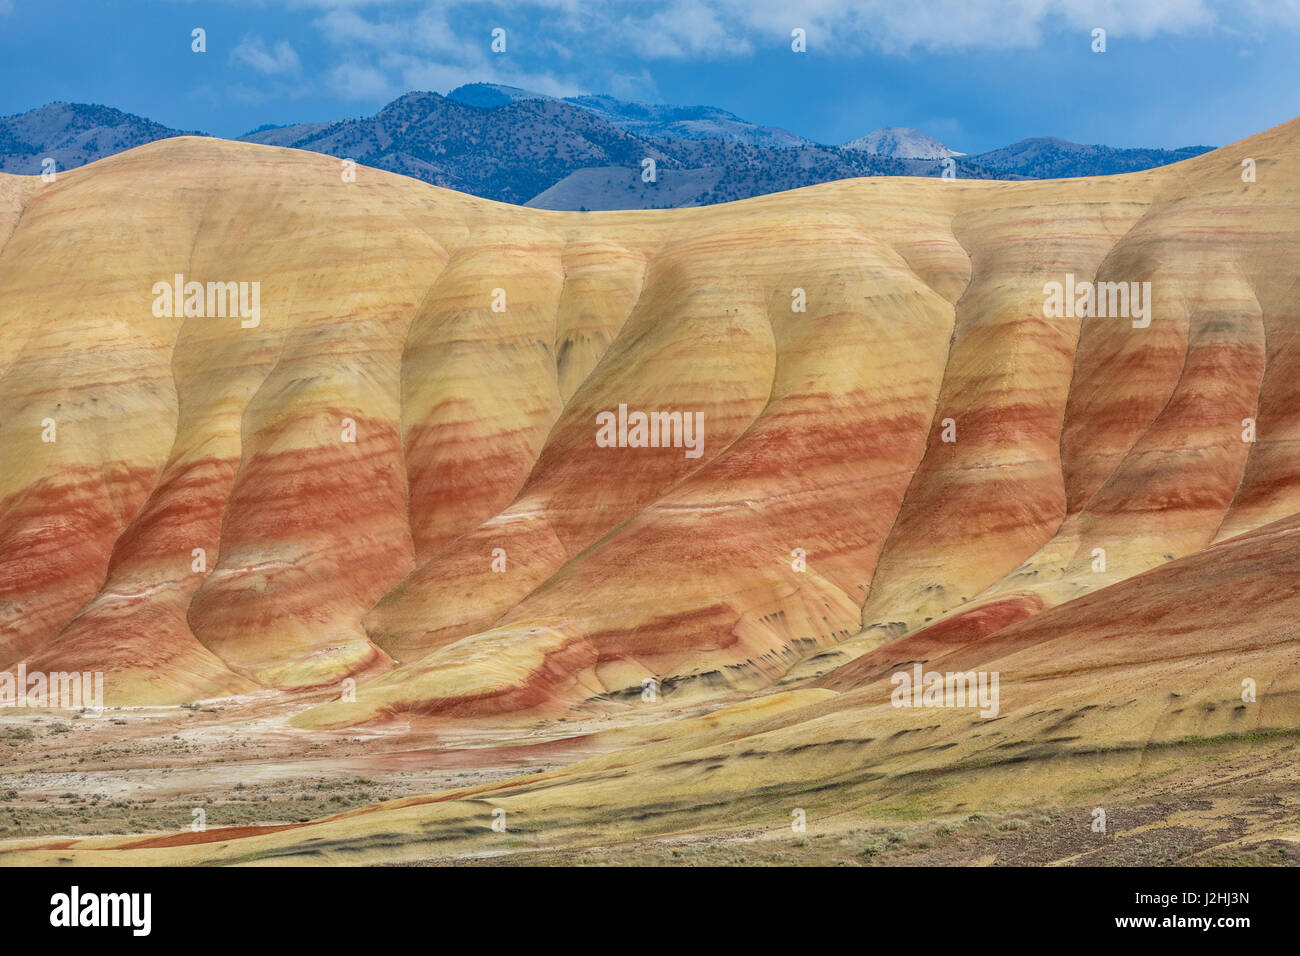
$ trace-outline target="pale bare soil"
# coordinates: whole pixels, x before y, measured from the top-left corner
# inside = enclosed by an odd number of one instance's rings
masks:
[[[616,748],[617,735],[606,731],[694,715],[704,708],[642,710],[612,707],[574,718],[543,721],[515,728],[425,726],[339,732],[304,731],[287,722],[312,701],[259,696],[176,708],[111,709],[98,717],[14,711],[0,717],[0,840],[29,845],[32,838],[189,833],[196,807],[204,810],[208,830],[297,824],[393,799],[478,786],[552,770]],[[501,833],[488,851],[448,847],[447,854],[413,861],[415,865],[781,866],[940,865],[1295,865],[1300,863],[1300,745],[1285,737],[1260,741],[1201,741],[1169,749],[1109,792],[1106,833],[1091,829],[1094,794],[1078,784],[1080,768],[1053,780],[1059,798],[1043,802],[1031,787],[1024,802],[1005,790],[1005,770],[973,770],[956,780],[938,776],[859,799],[849,790],[808,797],[806,828],[798,833],[773,812],[757,825],[738,813],[735,826],[711,825],[680,833],[646,832],[631,840],[613,834],[627,832],[593,806],[590,844],[537,848],[538,841]]]
[[[289,725],[288,719],[318,702],[315,698],[267,693],[176,707],[109,708],[96,718],[73,712],[0,710],[0,841],[37,836],[102,836],[189,831],[196,807],[204,810],[208,829],[298,823],[396,798],[471,787],[558,768],[614,747],[591,738],[597,731],[652,722],[656,717],[627,708],[536,721],[516,727],[496,728],[486,722],[414,727],[408,723],[377,729],[309,732]],[[674,708],[672,714],[690,714],[702,708]]]
[[[906,825],[857,825],[842,820],[801,833],[748,829],[711,835],[692,835],[552,852],[525,852],[454,860],[457,865],[598,866],[964,866],[1121,865],[1300,866],[1300,843],[1284,840],[1240,840],[1250,834],[1252,822],[1267,823],[1276,819],[1266,800],[1222,798],[1215,800],[1180,799],[1113,807],[1109,834],[1091,832],[1088,807],[1048,808],[1005,814],[973,814],[959,818]],[[1194,812],[1205,820],[1201,827],[1169,821]],[[1286,818],[1297,821],[1294,805],[1287,805]],[[432,860],[423,865],[445,865],[448,861]]]

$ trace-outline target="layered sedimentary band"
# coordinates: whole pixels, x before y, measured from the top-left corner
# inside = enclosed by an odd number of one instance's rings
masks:
[[[104,671],[110,703],[175,702],[269,687],[289,690],[357,682],[355,696],[306,713],[305,723],[341,725],[404,715],[474,716],[570,706],[592,697],[638,693],[649,679],[671,694],[765,689],[825,654],[829,688],[851,691],[899,662],[1031,630],[1052,608],[1300,512],[1300,298],[1300,122],[1171,167],[1121,177],[1024,183],[856,179],[715,207],[667,212],[555,213],[503,206],[365,168],[351,182],[329,156],[189,137],[154,143],[46,181],[0,176],[0,668]],[[652,441],[622,426],[615,442],[597,440],[600,416],[623,408],[657,422]],[[1053,314],[1048,287],[1101,289]],[[1255,159],[1257,179],[1242,181],[1242,158]]]

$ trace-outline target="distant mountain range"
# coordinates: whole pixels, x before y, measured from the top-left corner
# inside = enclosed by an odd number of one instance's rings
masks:
[[[1138,171],[1185,160],[1209,151],[1210,147],[1200,146],[1185,147],[1174,150],[1138,148],[1120,149],[1097,145],[1083,145],[1056,138],[1044,137],[1022,140],[1010,146],[980,154],[970,158],[982,167],[998,173],[1015,173],[1026,178],[1045,179],[1105,175]]]
[[[53,158],[58,169],[74,168],[155,140],[184,135],[204,135],[196,132],[171,129],[141,117],[104,106],[56,102],[24,113],[0,119],[0,172],[23,174],[40,174],[44,158]]]
[[[949,148],[942,143],[914,129],[892,127],[878,130],[843,144],[843,148],[860,150],[874,154],[906,158],[938,159],[966,155]]]
[[[261,127],[238,138],[244,141],[309,150],[344,158],[485,198],[549,209],[667,208],[725,202],[838,179],[868,176],[940,176],[949,165],[957,178],[1000,179],[1053,178],[1128,172],[1177,162],[1210,150],[1206,145],[1179,149],[1121,149],[1048,138],[1027,139],[999,150],[967,156],[914,129],[888,127],[839,146],[817,144],[780,128],[757,125],[720,108],[646,105],[606,96],[553,97],[499,84],[469,84],[444,96],[431,92],[408,92],[372,116],[330,122]],[[157,139],[201,133],[171,129],[144,118],[103,106],[55,103],[0,120],[0,172],[38,174],[44,159],[53,157],[59,169],[73,168]],[[653,160],[654,175],[643,174],[645,160]]]
[[[476,83],[462,86],[447,94],[448,98],[473,106],[489,109],[525,100],[548,99],[566,103],[592,112],[611,125],[644,139],[719,140],[757,146],[791,147],[816,145],[811,141],[783,129],[753,124],[725,110],[707,106],[663,106],[620,100],[611,96],[595,95],[571,97],[561,100],[515,87],[496,84]]]

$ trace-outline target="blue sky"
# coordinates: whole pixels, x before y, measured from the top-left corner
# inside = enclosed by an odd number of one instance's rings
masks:
[[[173,126],[233,137],[265,123],[317,121],[369,114],[410,88],[445,92],[466,81],[502,82],[560,95],[592,91],[652,102],[711,105],[827,143],[840,143],[882,126],[914,126],[965,152],[977,152],[1040,134],[1118,146],[1223,145],[1300,114],[1300,1],[1083,0],[815,0],[805,3],[770,0],[543,0],[529,3],[407,2],[400,0],[94,0],[0,0],[0,115],[14,114],[54,100],[103,103]],[[205,28],[207,53],[191,52],[192,28]],[[806,30],[807,53],[792,53],[790,31]],[[1091,51],[1093,28],[1106,29],[1106,53]],[[506,29],[506,52],[489,49],[495,27]]]

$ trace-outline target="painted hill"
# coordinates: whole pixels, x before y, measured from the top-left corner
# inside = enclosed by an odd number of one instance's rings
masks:
[[[360,706],[322,709],[315,722],[567,707],[594,696],[629,694],[651,677],[680,692],[754,691],[894,638],[988,601],[1047,608],[1300,511],[1300,479],[1290,463],[1289,333],[1295,265],[1294,124],[1168,170],[1072,184],[858,180],[688,213],[567,215],[500,206],[369,169],[347,183],[334,160],[310,153],[196,138],[167,139],[58,179],[3,179],[10,235],[0,258],[5,469],[0,487],[0,666],[102,668],[119,699],[173,701],[258,685],[288,689],[372,675]],[[1110,318],[1044,317],[1044,285],[1069,276],[1152,284],[1149,327]],[[180,274],[202,282],[260,282],[260,312],[252,328],[230,317],[165,314],[151,290]],[[600,447],[596,416],[621,408],[702,416],[702,448]],[[1267,189],[1240,182],[1241,150],[1252,149]],[[1245,418],[1258,418],[1258,442],[1242,442]],[[45,420],[57,423],[57,442],[41,441]]]
[[[659,835],[679,858],[684,834],[732,834],[789,846],[791,814],[802,813],[811,839],[833,839],[859,821],[947,818],[937,834],[980,826],[983,811],[1078,803],[1081,809],[1056,814],[1044,845],[1016,849],[1020,863],[1206,863],[1222,848],[1252,853],[1296,846],[1296,737],[1300,730],[1300,672],[1296,665],[1296,594],[1276,590],[1277,577],[1300,571],[1297,518],[1288,518],[987,635],[932,642],[899,640],[828,676],[823,685],[763,696],[697,717],[605,732],[607,752],[548,772],[367,806],[303,824],[76,840],[27,840],[0,847],[0,865],[322,865],[470,860],[488,854],[537,854],[542,861],[562,849],[607,846],[624,856]],[[889,675],[921,661],[934,672],[997,671],[1001,676],[999,716],[983,721],[967,708],[896,708],[889,703],[896,687]],[[1119,805],[1130,794],[1161,793],[1157,809],[1142,816]],[[1090,831],[1098,804],[1110,814],[1108,833]],[[856,860],[867,863],[884,848],[865,841]],[[910,862],[924,862],[928,842],[917,838]],[[1242,702],[1244,680],[1259,688],[1254,703]],[[998,842],[1014,840],[1009,819],[995,834]],[[510,822],[505,834],[491,830],[497,812]],[[988,858],[947,860],[977,866]],[[1012,816],[1028,829],[1029,813]],[[797,851],[777,859],[798,863]]]
[[[242,831],[8,844],[0,862],[21,863],[408,861],[490,847],[494,807],[518,822],[510,838],[540,849],[743,824],[788,829],[792,811],[828,819],[862,806],[912,816],[1133,795],[1154,782],[1206,801],[1231,787],[1232,808],[1250,807],[1252,780],[1276,794],[1294,790],[1300,686],[1290,571],[1300,559],[1300,314],[1300,119],[1171,167],[1089,181],[1009,182],[858,179],[697,210],[573,214],[508,207],[365,167],[349,182],[334,157],[189,136],[149,144],[46,182],[0,175],[0,668],[103,671],[109,707],[214,697],[295,702],[289,733],[530,728],[580,712],[637,708],[648,682],[672,712],[591,735],[587,758],[560,769],[356,809],[318,821]],[[1001,677],[992,714],[965,705],[896,707],[897,676],[914,670]],[[1294,840],[1296,808],[1269,802],[1267,819],[1233,824],[1233,840]],[[1087,819],[1050,859],[1088,862]]]

